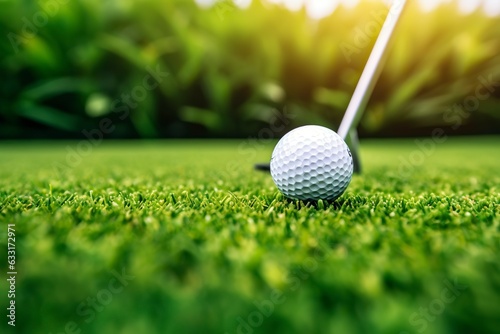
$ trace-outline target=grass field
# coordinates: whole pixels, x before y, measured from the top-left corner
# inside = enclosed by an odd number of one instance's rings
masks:
[[[16,327],[6,326],[7,282],[1,279],[2,333],[288,333],[397,333],[500,333],[500,175],[500,137],[450,139],[440,144],[419,146],[412,140],[362,142],[363,174],[354,177],[346,193],[336,203],[300,203],[282,198],[268,174],[252,171],[252,163],[268,160],[274,143],[261,144],[256,141],[105,142],[86,156],[67,155],[67,146],[76,151],[78,143],[0,143],[0,210],[2,259],[0,267],[3,276],[8,270],[5,259],[8,223],[16,226]]]

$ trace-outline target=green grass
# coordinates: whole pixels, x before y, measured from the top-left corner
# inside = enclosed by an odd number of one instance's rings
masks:
[[[500,200],[500,137],[449,139],[434,149],[418,167],[401,169],[401,159],[418,158],[418,146],[411,140],[363,142],[364,174],[354,177],[346,193],[335,203],[308,204],[286,200],[276,189],[269,175],[252,171],[252,163],[268,160],[274,143],[260,144],[255,141],[184,142],[107,142],[83,158],[79,165],[60,173],[53,164],[65,162],[67,145],[75,149],[77,143],[1,143],[0,148],[0,243],[5,255],[7,223],[16,224],[17,264],[17,333],[51,333],[72,332],[75,328],[85,333],[238,333],[238,318],[259,323],[254,302],[267,305],[262,324],[253,328],[240,328],[240,333],[484,333],[498,333],[500,322],[499,206]],[[113,269],[134,276],[122,286],[114,279]],[[443,296],[443,291],[456,279],[463,289]],[[427,320],[418,313],[420,308],[435,307]],[[99,298],[94,312],[86,302]],[[4,314],[8,303],[4,295],[0,302]],[[7,289],[5,279],[1,279],[2,296]],[[3,254],[0,271],[7,272]],[[272,296],[278,303],[270,307]]]

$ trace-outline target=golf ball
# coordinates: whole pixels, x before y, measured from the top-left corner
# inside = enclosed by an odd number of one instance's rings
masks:
[[[334,200],[343,194],[350,182],[353,172],[353,161],[351,153],[346,143],[336,132],[321,126],[310,125],[297,128],[286,134],[277,144],[272,154],[271,165],[271,175],[279,190],[288,198],[303,200]]]

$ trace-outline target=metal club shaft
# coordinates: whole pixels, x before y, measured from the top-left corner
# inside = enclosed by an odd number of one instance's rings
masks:
[[[342,121],[338,130],[338,134],[345,140],[346,140],[350,131],[357,127],[363,112],[373,91],[375,84],[379,77],[384,64],[384,61],[388,53],[388,45],[393,35],[394,31],[403,11],[407,4],[407,0],[395,0],[392,5],[384,24],[378,37],[352,97]]]

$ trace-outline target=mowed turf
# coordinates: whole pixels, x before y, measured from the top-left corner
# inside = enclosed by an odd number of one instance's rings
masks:
[[[67,152],[78,149],[78,143],[0,143],[0,211],[2,260],[0,270],[6,274],[7,224],[16,224],[16,328],[7,326],[7,281],[1,280],[2,333],[142,333],[381,333],[500,333],[500,213],[500,137],[449,139],[442,143],[388,140],[362,142],[363,174],[354,177],[346,193],[334,203],[304,203],[286,200],[276,189],[269,174],[252,171],[252,163],[268,160],[274,144],[254,140],[220,141],[110,142],[95,146],[90,154],[78,157]]]

